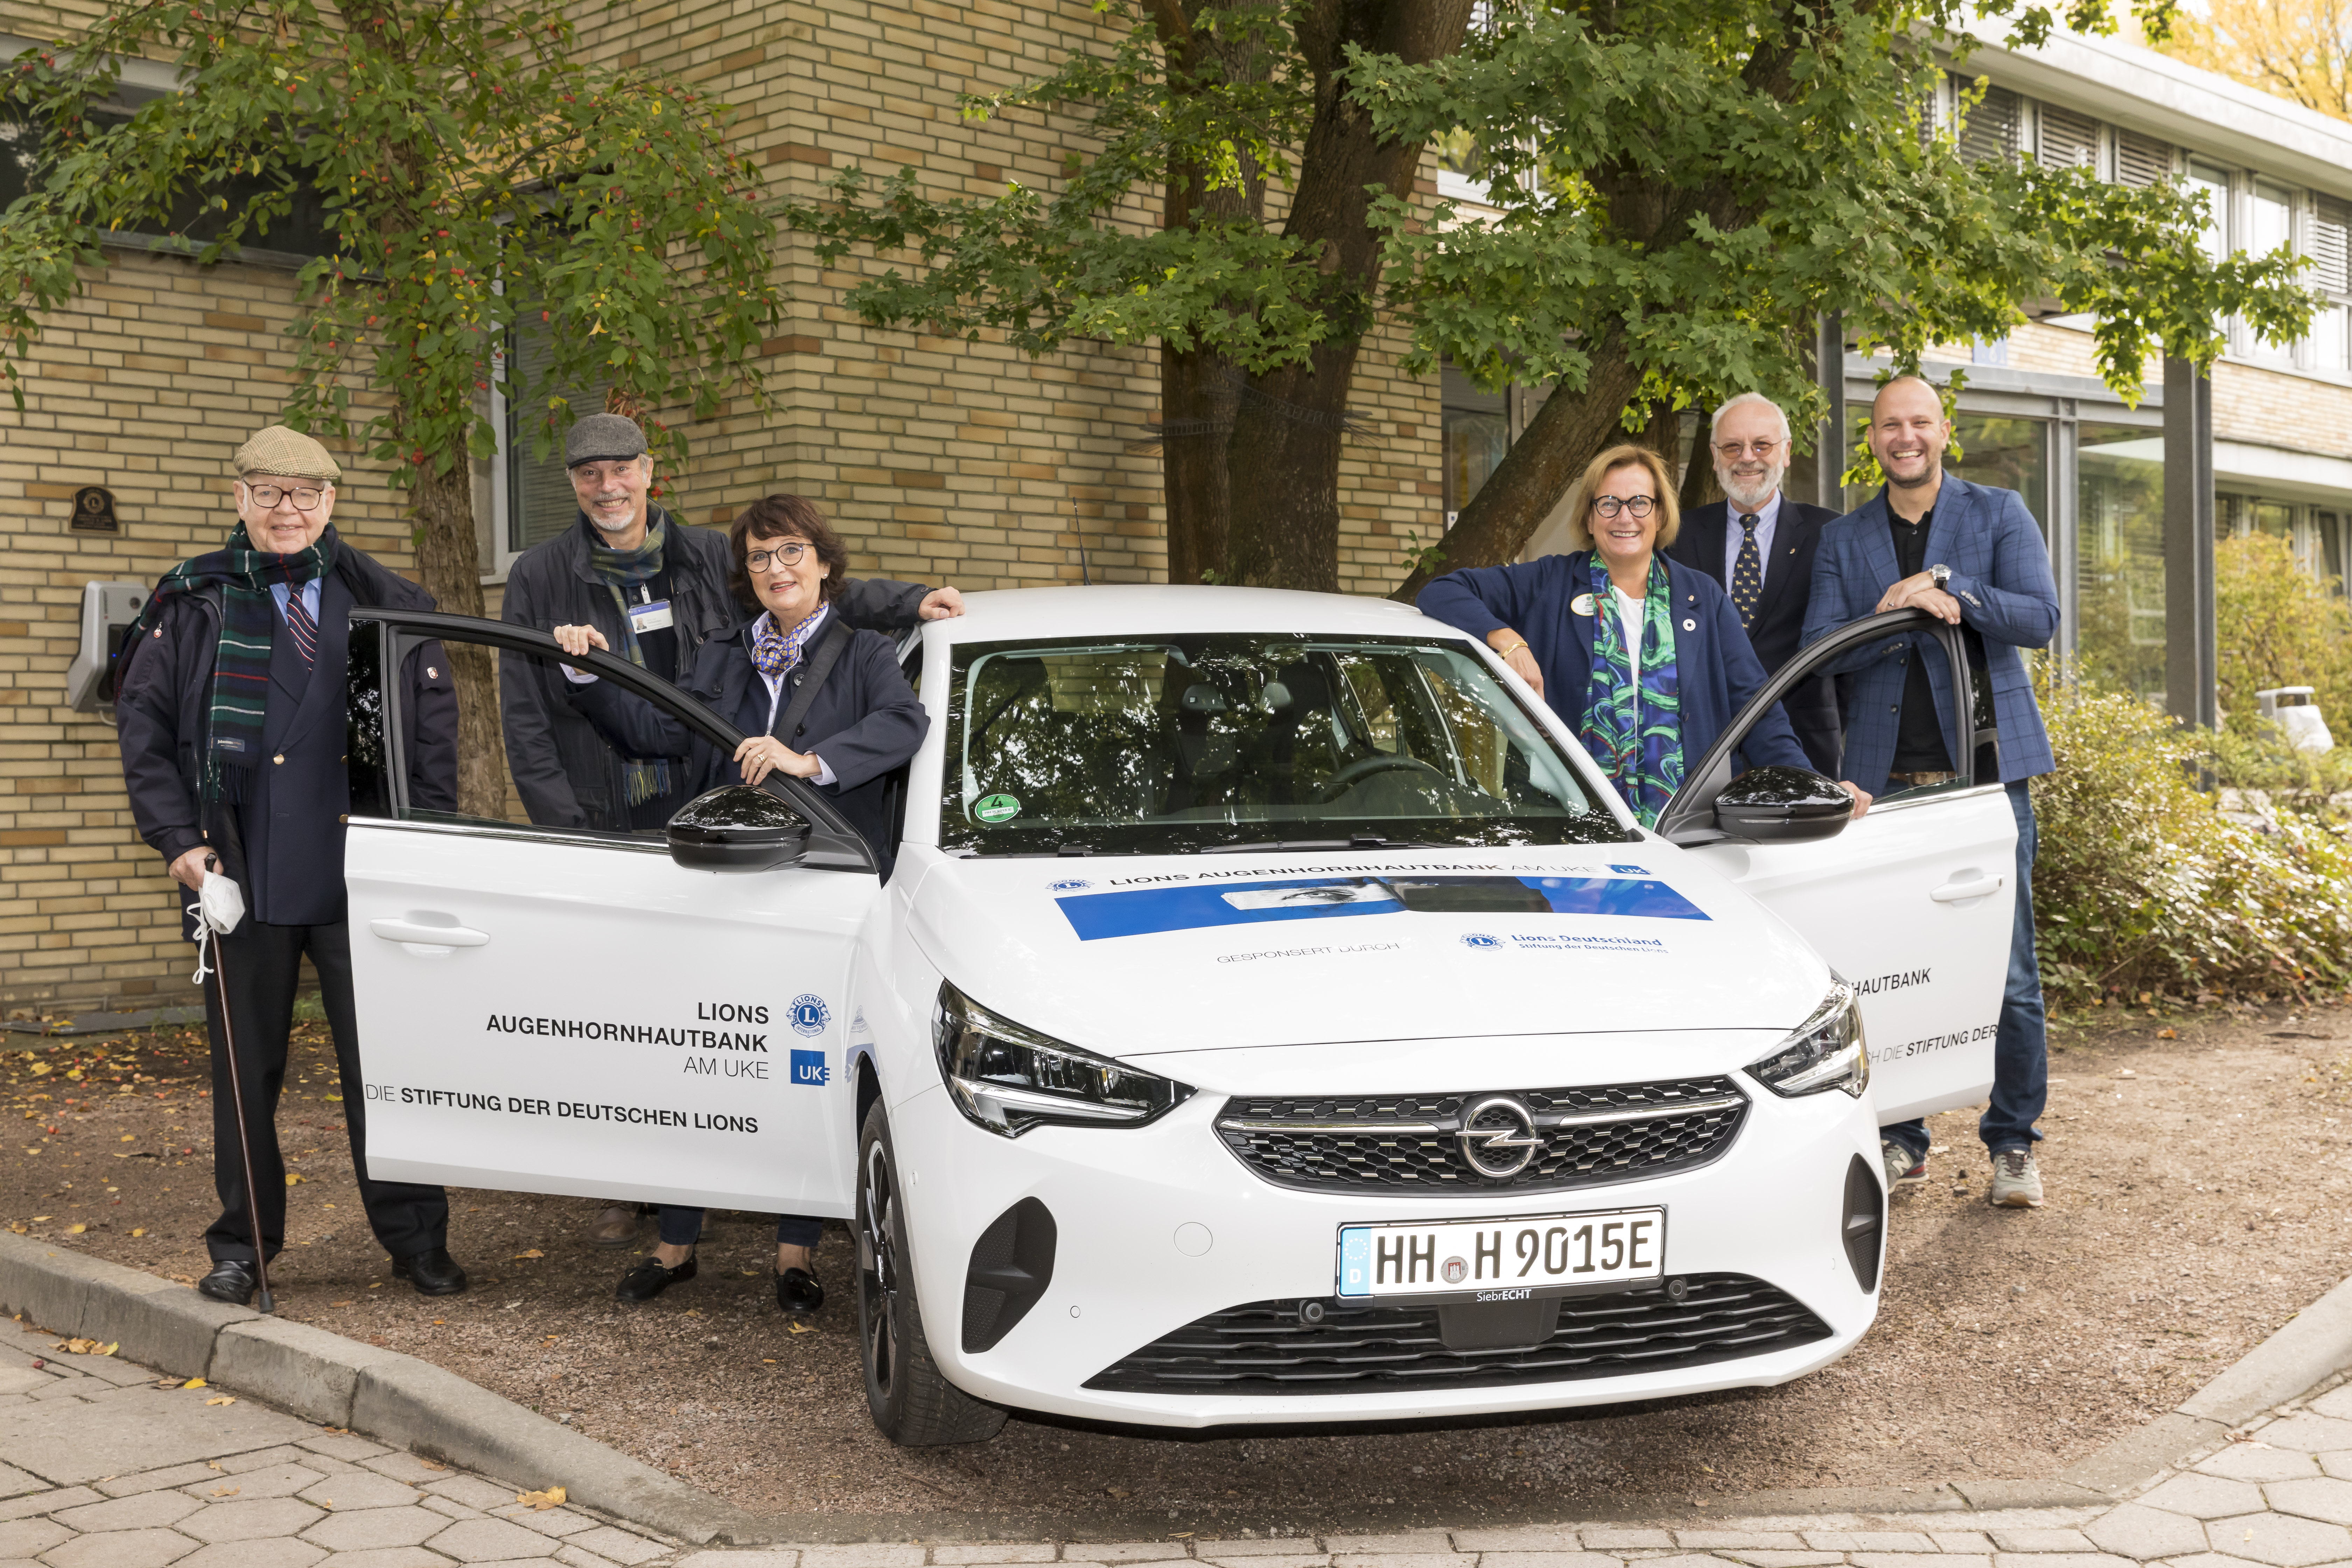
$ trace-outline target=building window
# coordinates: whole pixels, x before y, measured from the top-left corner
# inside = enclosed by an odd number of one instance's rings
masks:
[[[2049,424],[2041,420],[1976,414],[1962,410],[1955,416],[1952,444],[1961,454],[1955,459],[1948,455],[1946,469],[1975,484],[2019,491],[2041,531],[2046,546],[2050,534],[2049,458]]]
[[[2247,208],[2248,221],[2245,243],[2238,247],[2255,257],[2266,256],[2284,247],[2292,249],[2294,238],[2295,194],[2266,181],[2254,181]],[[2295,342],[2277,343],[2249,330],[2245,335],[2248,357],[2260,363],[2292,366],[2295,358]]]
[[[1508,447],[1511,435],[1507,395],[1479,391],[1466,375],[1450,363],[1442,368],[1442,436],[1443,505],[1448,528],[1502,460]]]
[[[2162,437],[2137,426],[2084,423],[2078,426],[2077,481],[2078,619],[2077,653],[2085,677],[2147,698],[2162,695],[2166,675],[2167,614],[2163,510],[2164,478]]]
[[[578,508],[562,460],[562,441],[570,423],[549,406],[551,398],[567,402],[572,419],[604,409],[606,386],[553,389],[540,384],[553,356],[545,325],[518,323],[511,333],[510,363],[522,374],[521,396],[502,396],[503,516],[499,520],[499,553],[502,563],[563,531],[576,519]]]

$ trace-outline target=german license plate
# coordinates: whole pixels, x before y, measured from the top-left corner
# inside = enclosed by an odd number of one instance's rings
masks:
[[[1344,1299],[1436,1298],[1463,1301],[1507,1300],[1563,1293],[1580,1287],[1638,1282],[1664,1278],[1665,1210],[1649,1207],[1518,1218],[1349,1226],[1339,1228],[1338,1295]]]

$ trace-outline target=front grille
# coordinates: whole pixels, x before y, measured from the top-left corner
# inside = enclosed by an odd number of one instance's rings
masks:
[[[1523,1103],[1542,1143],[1523,1171],[1504,1179],[1486,1176],[1473,1168],[1459,1139],[1464,1113],[1493,1097],[1484,1093],[1305,1098],[1237,1097],[1227,1101],[1217,1121],[1218,1132],[1235,1155],[1264,1178],[1284,1186],[1324,1190],[1401,1189],[1481,1196],[1498,1191],[1559,1190],[1687,1169],[1711,1162],[1730,1146],[1749,1103],[1730,1079],[1711,1078],[1516,1092],[1504,1097]]]
[[[1088,1380],[1087,1388],[1128,1393],[1291,1395],[1498,1387],[1612,1376],[1717,1363],[1812,1342],[1831,1335],[1829,1325],[1785,1293],[1748,1276],[1717,1274],[1686,1277],[1686,1297],[1677,1303],[1662,1286],[1561,1301],[1556,1331],[1545,1342],[1525,1348],[1452,1350],[1443,1342],[1438,1307],[1318,1304],[1326,1314],[1320,1326],[1306,1325],[1297,1300],[1255,1302],[1210,1315],[1139,1349]]]

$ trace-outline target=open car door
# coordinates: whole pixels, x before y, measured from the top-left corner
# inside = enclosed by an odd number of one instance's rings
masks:
[[[726,873],[680,865],[664,831],[677,801],[691,796],[682,760],[628,756],[595,731],[562,759],[542,734],[510,758],[495,712],[473,732],[422,723],[411,693],[434,687],[446,714],[454,661],[497,676],[505,710],[527,685],[562,703],[564,662],[618,685],[730,750],[740,737],[716,712],[607,653],[567,659],[545,633],[467,616],[363,608],[352,618],[347,887],[363,1087],[370,1173],[380,1179],[842,1217],[852,1215],[854,1074],[845,1069],[855,1012],[848,997],[853,943],[879,886],[868,848],[822,795],[793,779],[710,792],[679,819],[700,826],[679,853],[709,865],[733,841],[762,869]],[[490,780],[502,800],[495,815],[458,810],[458,776]]]
[[[1993,1041],[2004,992],[2014,895],[2015,819],[1997,769],[1997,738],[1981,714],[1961,632],[1914,607],[1857,620],[1805,647],[1769,679],[1690,774],[1657,821],[1660,835],[1691,848],[1800,931],[1858,991],[1872,1064],[1872,1089],[1883,1124],[1983,1100],[1993,1083]],[[1831,838],[1769,844],[1739,837],[1717,817],[1717,801],[1733,781],[1737,748],[1753,726],[1803,679],[1873,658],[1944,658],[1969,724],[1970,743],[1953,783],[1890,794]]]

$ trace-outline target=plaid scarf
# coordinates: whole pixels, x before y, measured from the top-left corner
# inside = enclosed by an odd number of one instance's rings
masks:
[[[205,801],[235,802],[244,799],[244,786],[258,760],[265,723],[272,640],[279,618],[270,587],[280,582],[293,589],[332,570],[338,546],[337,531],[330,525],[314,544],[299,552],[281,554],[254,550],[241,521],[231,530],[223,550],[185,561],[166,574],[150,597],[132,633],[133,639],[151,631],[165,606],[178,596],[216,585],[222,592],[223,615],[215,658],[201,786]]]
[[[1664,563],[1654,555],[1646,588],[1637,668],[1633,650],[1627,649],[1608,572],[1597,550],[1588,559],[1589,582],[1595,607],[1592,657],[1580,740],[1645,828],[1651,826],[1684,781],[1685,760],[1682,744],[1675,644],[1670,612],[1671,592]]]
[[[589,533],[589,561],[592,570],[606,585],[621,613],[621,648],[630,662],[644,668],[645,661],[634,621],[630,617],[627,590],[643,586],[662,573],[667,536],[667,514],[661,508],[650,507],[646,539],[635,552],[613,549],[583,513],[582,525]],[[664,759],[630,760],[624,763],[627,804],[633,806],[669,795],[673,786],[669,765]]]

